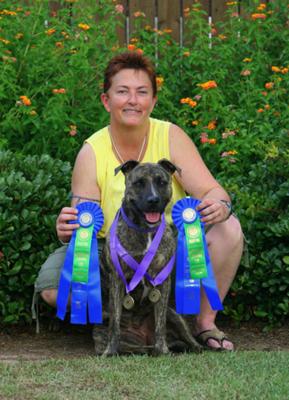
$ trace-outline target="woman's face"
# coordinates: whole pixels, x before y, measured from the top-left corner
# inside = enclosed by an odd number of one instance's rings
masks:
[[[103,93],[101,97],[103,103],[106,109],[110,114],[111,119],[111,123],[117,123],[128,126],[140,126],[147,122],[156,102],[156,97],[153,96],[153,91],[151,82],[146,72],[142,70],[124,69],[112,77],[111,85],[107,93]]]

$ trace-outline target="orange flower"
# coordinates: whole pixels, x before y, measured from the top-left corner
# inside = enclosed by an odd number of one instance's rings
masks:
[[[218,87],[217,86],[217,83],[213,80],[212,80],[205,82],[197,85],[200,86],[202,89],[207,90],[214,88]]]
[[[45,34],[49,36],[53,35],[56,31],[56,30],[52,28],[47,30],[46,29]]]
[[[85,31],[89,30],[90,28],[91,27],[87,24],[83,23],[79,23],[78,26],[79,28]]]
[[[10,41],[3,38],[0,38],[0,41],[5,44],[8,45],[6,44],[10,44]]]
[[[279,67],[273,66],[271,68],[272,71],[277,73],[281,72],[281,69]]]
[[[226,2],[227,7],[228,6],[232,6],[237,4],[237,1],[232,1],[230,2]]]
[[[195,126],[199,125],[199,121],[198,120],[194,120],[190,123],[194,126]]]
[[[249,62],[247,63],[252,62],[252,58],[245,58],[244,57],[243,62]]]
[[[136,51],[138,54],[143,54],[143,50],[139,48],[137,48]]]
[[[62,88],[58,89],[54,89],[52,90],[53,94],[65,94],[66,93],[66,89]]]
[[[55,46],[59,48],[63,48],[64,46],[63,42],[59,41],[55,43]]]
[[[213,144],[212,145],[216,144],[217,140],[218,139],[212,138],[210,139],[208,139],[209,144]]]
[[[162,32],[167,33],[172,33],[172,29],[166,28],[162,30],[164,31]]]
[[[139,17],[145,17],[145,14],[144,13],[140,11],[136,11],[135,13],[134,11],[134,15],[133,13],[134,17],[138,18]]]
[[[187,98],[183,98],[179,101],[183,104],[187,104],[191,107],[193,108],[196,107],[197,103],[197,102],[188,97]]]
[[[262,108],[260,108],[256,111],[259,113],[263,113],[264,111],[264,109]]]
[[[267,110],[271,109],[270,108],[270,105],[268,104],[267,104],[263,107]]]
[[[285,67],[281,69],[281,73],[284,74],[288,73],[288,68],[285,68]]]
[[[274,85],[274,83],[272,82],[268,82],[265,84],[265,88],[268,89],[272,89]]]
[[[212,130],[216,129],[216,120],[213,120],[209,122],[207,126],[207,129]]]
[[[183,56],[188,57],[190,56],[190,52],[189,51],[185,51],[184,53],[183,51]]]
[[[22,39],[24,35],[22,34],[24,33],[19,33],[15,35],[15,39]]]
[[[130,41],[132,43],[137,43],[139,41],[138,38],[131,38]]]
[[[165,79],[161,76],[159,76],[156,78],[157,88],[160,89],[162,87],[164,80]]]
[[[190,12],[190,8],[184,8],[183,13],[184,13],[184,17],[188,17]]]
[[[128,44],[127,49],[130,51],[132,51],[136,50],[136,46],[132,44]]]
[[[2,15],[16,16],[17,14],[16,12],[5,9],[3,10],[1,10],[0,13]]]
[[[32,105],[31,104],[31,100],[26,96],[19,96],[20,99],[23,105],[28,106]]]
[[[251,13],[251,17],[253,20],[262,19],[266,19],[266,14],[260,13],[253,13],[252,15]]]
[[[222,34],[219,34],[218,37],[219,39],[224,40],[228,37],[227,36]]]
[[[257,8],[258,11],[264,11],[266,8],[266,4],[265,3],[261,3]]]

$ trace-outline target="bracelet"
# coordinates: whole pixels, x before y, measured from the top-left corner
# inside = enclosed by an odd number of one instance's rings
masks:
[[[230,216],[231,216],[233,212],[232,205],[229,201],[224,200],[220,200],[221,203],[225,205],[225,206],[229,212],[228,216],[224,219],[224,221],[228,220]]]

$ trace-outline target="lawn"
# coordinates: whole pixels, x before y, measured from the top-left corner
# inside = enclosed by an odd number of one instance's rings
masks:
[[[0,399],[41,399],[45,400],[64,399],[125,399],[130,400],[139,399],[196,399],[200,400],[269,399],[287,400],[289,396],[289,352],[285,351],[264,352],[256,351],[237,351],[233,353],[219,353],[205,352],[200,355],[188,354],[177,356],[166,356],[155,358],[145,356],[115,357],[117,358],[88,357],[70,360],[28,361],[18,361],[14,363],[0,363]]]

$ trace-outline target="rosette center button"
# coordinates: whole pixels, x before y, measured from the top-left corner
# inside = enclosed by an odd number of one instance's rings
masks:
[[[91,225],[93,221],[93,218],[91,214],[87,212],[85,212],[80,215],[79,220],[80,224],[84,227],[87,227]]]
[[[192,208],[187,208],[183,210],[182,215],[183,220],[188,223],[193,222],[196,218],[197,215],[195,210]]]

